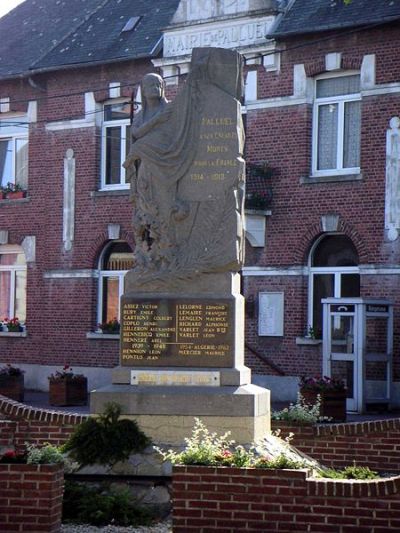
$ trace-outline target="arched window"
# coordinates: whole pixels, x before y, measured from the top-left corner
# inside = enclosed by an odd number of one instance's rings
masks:
[[[115,318],[120,319],[120,298],[123,293],[123,287],[124,277],[127,271],[131,269],[133,265],[133,256],[131,247],[126,242],[118,241],[111,241],[104,249],[101,255],[99,265],[99,295],[98,318],[98,323],[109,322]]]
[[[27,269],[24,251],[20,246],[6,245],[0,245],[0,319],[18,317],[21,323],[25,323],[26,319],[26,289]]]
[[[333,234],[335,235],[327,235],[317,240],[311,250],[309,258],[310,273],[309,292],[309,323],[313,328],[316,338],[322,338],[322,310],[321,299],[329,297],[356,297],[360,296],[360,278],[358,265],[359,261],[357,250],[351,240],[345,235]]]

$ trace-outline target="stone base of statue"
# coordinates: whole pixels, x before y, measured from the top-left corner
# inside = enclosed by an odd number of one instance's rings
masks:
[[[121,365],[113,371],[112,384],[91,394],[91,413],[101,413],[107,402],[113,401],[121,404],[123,414],[136,419],[144,431],[157,443],[180,445],[191,433],[195,417],[201,418],[210,431],[224,432],[230,430],[235,441],[239,443],[248,444],[263,437],[270,429],[270,391],[251,384],[251,370],[244,366],[243,317],[244,301],[239,292],[239,274],[205,274],[195,283],[188,283],[184,291],[166,290],[157,294],[138,287],[124,295],[121,302]],[[199,292],[199,282],[203,285]]]
[[[184,443],[184,439],[192,434],[195,418],[200,418],[209,430],[220,434],[230,430],[232,439],[241,444],[248,444],[263,439],[270,429],[269,391],[253,385],[246,385],[239,387],[168,386],[138,386],[114,384],[91,394],[91,412],[96,413],[103,412],[105,403],[112,401],[117,402],[123,406],[123,416],[135,419],[146,434],[157,444],[179,446]]]

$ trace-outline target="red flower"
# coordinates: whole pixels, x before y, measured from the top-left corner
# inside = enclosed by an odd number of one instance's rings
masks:
[[[8,450],[4,453],[3,457],[8,458],[6,459],[11,459],[15,458],[17,454],[16,453],[14,450]]]

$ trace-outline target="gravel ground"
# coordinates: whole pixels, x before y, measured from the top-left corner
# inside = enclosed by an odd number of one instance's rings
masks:
[[[64,524],[61,528],[61,533],[96,533],[100,532],[105,533],[172,533],[172,523],[171,518],[167,520],[151,526],[129,527],[108,526],[102,527],[98,527],[87,525],[80,525]]]

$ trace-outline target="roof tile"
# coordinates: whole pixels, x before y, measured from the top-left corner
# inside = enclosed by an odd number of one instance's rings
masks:
[[[294,0],[286,13],[282,18],[271,35],[271,37],[287,37],[287,36],[356,27],[373,24],[378,24],[393,20],[400,19],[400,0],[353,0],[347,5],[341,0]]]
[[[73,65],[81,65],[153,56],[158,52],[157,45],[162,35],[162,29],[167,26],[178,5],[179,0],[158,0],[156,6],[147,0],[27,0],[0,20],[0,79],[26,74],[31,70],[56,69]],[[134,16],[141,16],[140,21],[133,31],[121,32],[127,21]]]

